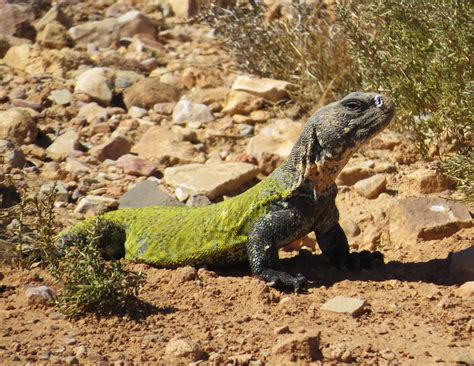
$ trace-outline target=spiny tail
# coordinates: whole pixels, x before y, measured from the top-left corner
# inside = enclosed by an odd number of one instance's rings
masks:
[[[59,256],[63,256],[68,249],[73,246],[79,248],[83,247],[92,243],[96,244],[104,258],[109,259],[118,259],[124,257],[125,253],[125,245],[126,236],[124,226],[99,216],[88,219],[69,228],[61,232],[58,236],[56,242],[56,249]]]

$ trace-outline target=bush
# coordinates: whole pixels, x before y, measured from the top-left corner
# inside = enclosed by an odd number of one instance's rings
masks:
[[[397,115],[401,128],[409,131],[418,150],[424,155],[440,159],[444,170],[466,189],[472,199],[473,181],[472,165],[473,131],[473,102],[474,88],[472,60],[474,7],[471,2],[454,0],[440,1],[418,0],[397,1],[393,0],[355,1],[340,1],[337,10],[338,21],[348,38],[352,57],[357,61],[364,88],[389,91],[397,102]]]
[[[238,6],[228,9],[212,3],[203,14],[204,21],[214,30],[216,35],[235,57],[237,69],[243,72],[286,81],[293,83],[298,89],[292,97],[305,107],[315,108],[339,97],[354,89],[357,84],[356,66],[348,56],[347,45],[343,32],[333,24],[331,15],[323,5],[315,9],[295,2],[291,7],[292,17],[281,17],[268,22],[265,14],[267,7],[251,2],[246,6]]]

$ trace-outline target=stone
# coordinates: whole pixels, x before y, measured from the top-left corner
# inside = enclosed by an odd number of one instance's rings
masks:
[[[2,1],[0,4],[0,34],[5,35],[13,36],[21,38],[26,38],[34,42],[36,35],[36,31],[31,24],[35,18],[35,14],[31,7],[25,3],[21,4],[9,3]]]
[[[263,99],[254,95],[245,92],[232,90],[228,95],[227,101],[223,109],[222,108],[222,113],[227,114],[232,116],[235,114],[248,115],[252,112],[261,109],[263,105]]]
[[[266,153],[278,155],[282,157],[287,157],[290,153],[295,143],[303,131],[304,125],[303,123],[295,122],[289,119],[280,119],[265,127],[255,136],[251,138],[246,148],[246,152],[260,160],[263,153]]]
[[[388,150],[393,150],[396,146],[401,145],[404,138],[401,134],[391,131],[386,130],[381,132],[380,134],[376,136],[369,142],[369,146],[373,149]]]
[[[177,1],[170,1],[169,3],[173,12],[177,17],[184,18],[190,18],[196,15],[199,11],[199,0],[181,0]]]
[[[47,286],[39,286],[37,287],[28,287],[25,292],[29,304],[45,304],[57,301],[56,300],[57,298],[56,292]]]
[[[339,222],[344,232],[347,236],[351,238],[356,236],[360,234],[361,232],[360,227],[354,221],[349,218],[342,218]]]
[[[161,126],[152,126],[143,135],[137,144],[133,146],[131,152],[136,154],[140,157],[146,159],[156,162],[161,165],[169,166],[178,164],[195,163],[200,163],[205,161],[205,157],[203,153],[198,150],[195,146],[188,141],[182,141],[183,137],[179,134]]]
[[[474,246],[466,249],[452,254],[450,264],[450,270],[452,275],[459,281],[474,281]],[[472,282],[471,285],[466,285],[472,289]]]
[[[174,187],[182,187],[196,194],[204,194],[212,200],[224,194],[232,192],[251,180],[256,177],[259,171],[257,167],[251,164],[239,162],[227,162],[225,163],[195,164],[182,165],[165,169],[164,178],[167,184]]]
[[[337,296],[325,302],[321,307],[321,310],[326,311],[338,313],[344,313],[349,314],[355,317],[359,315],[363,312],[366,301],[361,299],[342,296]]]
[[[0,139],[5,139],[19,145],[33,143],[36,139],[38,132],[37,126],[31,114],[22,108],[13,108],[6,111],[0,111]]]
[[[7,140],[0,140],[0,164],[6,164],[14,168],[21,168],[25,165],[26,161],[23,151],[15,144]]]
[[[187,339],[173,338],[167,343],[165,350],[165,354],[174,358],[183,359],[189,362],[194,362],[203,359],[204,353],[200,346],[196,343],[192,341]]]
[[[68,365],[79,365],[80,363],[76,356],[69,356],[64,358],[64,362]]]
[[[212,203],[206,195],[193,195],[189,197],[189,198],[186,202],[186,206],[193,207],[206,206],[211,204]]]
[[[120,38],[127,37],[132,37],[137,34],[147,34],[153,37],[157,36],[157,28],[155,23],[149,18],[145,15],[136,10],[131,10],[117,18],[120,28],[119,34]]]
[[[63,106],[71,103],[73,99],[72,93],[67,89],[61,89],[59,90],[55,90],[51,91],[49,98],[52,101],[56,104]]]
[[[76,159],[70,158],[69,157],[66,161],[65,167],[64,169],[68,172],[75,176],[78,176],[86,174],[90,172],[90,168]]]
[[[127,138],[118,134],[117,136],[111,138],[104,143],[93,147],[89,150],[90,155],[94,157],[100,161],[103,161],[107,159],[116,160],[123,155],[128,154],[130,151],[132,146],[132,142]]]
[[[288,90],[290,89],[291,84],[285,81],[276,80],[267,78],[262,78],[245,75],[241,75],[235,80],[231,88],[233,90],[246,92],[257,96],[274,103],[284,100],[289,98]]]
[[[135,106],[131,106],[128,111],[128,115],[133,118],[140,118],[148,114],[148,112],[146,109],[137,107]]]
[[[156,171],[156,165],[151,163],[146,160],[130,154],[126,154],[121,156],[116,162],[116,166],[123,169],[124,173],[127,174],[137,176],[149,176],[153,175]]]
[[[471,226],[472,222],[471,216],[467,207],[462,202],[451,201],[433,197],[411,197],[399,200],[389,208],[388,213],[389,235],[392,243],[403,243],[403,245],[410,245],[414,244],[419,240],[430,240],[443,238],[451,235],[462,227]]]
[[[160,82],[157,78],[145,78],[138,81],[130,87],[124,90],[124,101],[128,109],[129,107],[135,106],[146,109],[151,109],[156,103],[166,103],[179,101],[179,90],[174,87],[174,86]]]
[[[9,49],[14,46],[18,46],[24,44],[30,45],[31,43],[32,42],[26,39],[5,35],[0,34],[0,58],[4,58]]]
[[[284,325],[282,326],[281,326],[274,328],[274,333],[277,335],[288,333],[290,332],[289,326],[288,325]]]
[[[349,363],[353,361],[353,358],[351,352],[344,343],[338,342],[329,345],[329,347],[325,347],[324,352],[323,350],[324,359],[338,362]]]
[[[114,73],[113,71],[107,68],[99,67],[95,67],[81,73],[77,79],[75,86],[74,92],[87,94],[91,98],[101,104],[106,106],[110,104],[112,96]]]
[[[336,179],[336,184],[340,186],[351,186],[359,181],[370,177],[375,174],[372,168],[368,165],[363,163],[353,164],[344,167]]]
[[[306,332],[287,336],[281,340],[272,348],[271,355],[270,364],[291,364],[298,360],[303,364],[301,361],[312,362],[310,361],[322,360],[322,355],[320,349],[320,331],[315,329],[307,329]]]
[[[386,189],[387,181],[384,175],[380,174],[377,174],[367,178],[359,181],[355,183],[354,188],[358,194],[362,196],[370,199],[374,199],[378,197],[380,193],[381,193]]]
[[[136,208],[152,206],[182,206],[184,205],[175,198],[161,189],[159,187],[154,181],[146,180],[139,183],[132,189],[123,195],[119,200],[119,209],[128,208]]]
[[[397,170],[397,166],[391,163],[387,162],[380,162],[375,165],[374,170],[375,173],[395,173]]]
[[[91,102],[93,103],[88,103],[82,106],[80,110],[79,111],[78,116],[86,118],[87,122],[90,123],[94,122],[95,123],[103,122],[107,121],[108,115],[106,108],[100,106],[95,102]]]
[[[109,18],[102,20],[83,23],[69,29],[68,34],[77,44],[87,45],[88,44],[94,44],[98,47],[106,48],[118,42],[120,35],[120,24],[116,18]]]
[[[61,49],[70,45],[71,41],[67,33],[67,29],[60,22],[54,21],[45,26],[43,30],[39,33],[36,40],[42,46],[48,48],[57,49]]]
[[[172,116],[174,124],[179,125],[187,125],[193,128],[199,128],[202,124],[213,121],[215,118],[209,109],[205,104],[193,103],[186,98],[182,98],[174,107]]]
[[[114,87],[116,92],[118,93],[131,86],[137,81],[145,78],[144,76],[133,71],[127,70],[118,70],[115,74]]]
[[[79,140],[80,137],[77,131],[73,130],[66,130],[63,134],[58,136],[48,148],[46,149],[49,156],[50,156],[54,159],[61,159],[66,157],[73,153],[76,150],[80,150],[81,146]]]
[[[118,201],[111,198],[94,195],[89,195],[83,198],[82,198],[74,211],[76,213],[84,213],[89,212],[94,214],[98,214],[118,208]]]
[[[415,188],[418,192],[423,194],[438,193],[443,191],[447,189],[454,188],[453,182],[447,177],[440,172],[430,169],[425,168],[417,170],[408,176],[408,180],[412,182],[415,186]]]
[[[456,291],[456,293],[462,297],[470,298],[474,298],[474,281],[468,281],[461,285]],[[474,266],[474,262],[470,262],[471,268]]]
[[[41,185],[39,193],[39,198],[43,199],[48,195],[52,193],[52,192],[54,188],[54,192],[55,200],[58,201],[63,202],[67,202],[68,200],[68,195],[69,197],[68,191],[64,183],[60,182],[46,182]]]
[[[35,24],[35,28],[39,31],[43,30],[47,25],[53,22],[57,22],[64,26],[65,28],[69,29],[72,25],[72,20],[64,13],[59,5],[53,5],[43,17]]]

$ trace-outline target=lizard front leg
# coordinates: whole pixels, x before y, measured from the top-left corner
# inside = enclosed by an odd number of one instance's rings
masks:
[[[283,209],[277,211],[271,212],[258,220],[253,225],[250,230],[247,243],[247,251],[249,263],[253,274],[266,282],[273,287],[278,287],[282,286],[291,287],[296,291],[302,289],[306,283],[306,278],[300,274],[293,276],[286,272],[277,270],[279,260],[278,257],[278,248],[290,243],[293,240],[301,235],[302,227],[304,227],[304,218],[302,214],[294,209]]]

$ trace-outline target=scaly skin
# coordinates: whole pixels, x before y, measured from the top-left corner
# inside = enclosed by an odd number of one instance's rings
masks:
[[[248,259],[253,273],[273,286],[289,286],[298,291],[305,283],[305,278],[299,274],[294,276],[276,269],[278,265],[278,249],[314,230],[324,255],[335,265],[352,267],[369,266],[373,259],[382,259],[381,255],[368,253],[350,254],[346,237],[338,223],[339,214],[335,205],[337,189],[333,181],[357,148],[383,129],[393,117],[394,105],[390,99],[373,93],[352,93],[343,99],[322,108],[311,117],[287,160],[268,177],[258,184],[237,197],[205,207],[165,207],[158,206],[135,209],[125,209],[107,213],[102,216],[104,252],[108,257],[120,257],[161,267],[175,267],[187,265],[222,265]],[[85,238],[96,220],[90,219],[61,233],[58,243],[60,247],[65,247]]]

